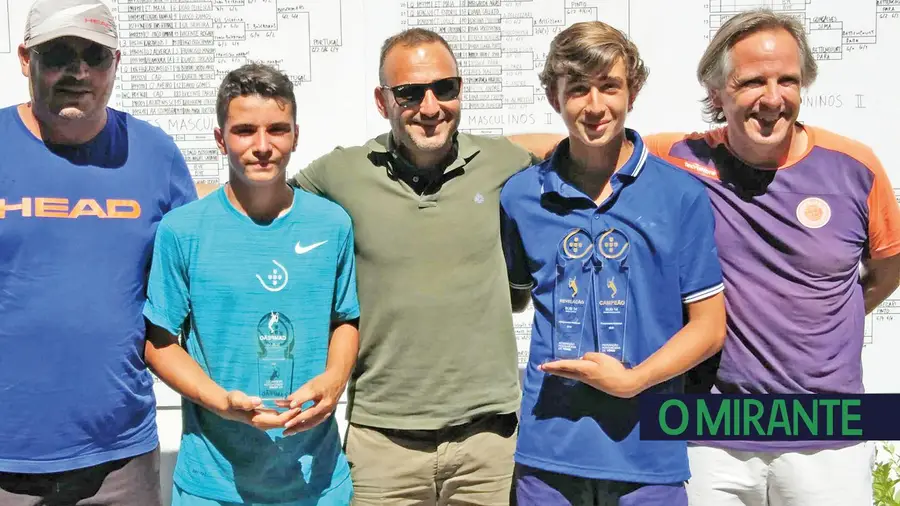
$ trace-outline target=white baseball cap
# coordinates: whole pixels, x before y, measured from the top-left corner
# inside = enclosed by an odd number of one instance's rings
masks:
[[[31,6],[26,22],[24,44],[27,49],[53,39],[68,36],[80,37],[114,49],[118,48],[118,39],[115,20],[111,10],[103,0],[36,0]]]

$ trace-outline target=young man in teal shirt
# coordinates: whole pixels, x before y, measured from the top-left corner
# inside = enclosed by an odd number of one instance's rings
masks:
[[[154,250],[145,315],[151,324],[145,359],[162,380],[185,397],[183,440],[174,472],[173,506],[275,504],[295,506],[349,504],[352,494],[349,466],[343,453],[333,411],[345,386],[358,353],[358,312],[352,230],[349,216],[337,204],[286,185],[285,170],[297,143],[296,104],[290,79],[268,66],[250,64],[227,74],[218,92],[216,140],[229,165],[229,183],[207,197],[166,216],[160,223]],[[178,334],[184,335],[184,347],[178,346]]]

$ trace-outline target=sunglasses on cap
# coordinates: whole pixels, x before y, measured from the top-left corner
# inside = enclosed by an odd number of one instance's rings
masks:
[[[91,43],[80,52],[70,45],[65,43],[55,43],[44,46],[40,49],[31,49],[38,57],[38,61],[41,66],[51,69],[62,69],[81,59],[89,66],[98,70],[107,70],[111,65],[114,59],[114,53],[110,48],[96,43]]]
[[[432,91],[437,100],[442,101],[447,101],[456,99],[459,95],[461,87],[462,77],[449,77],[434,81],[430,83],[418,83],[404,84],[392,87],[386,86],[381,87],[390,90],[399,106],[404,107],[416,107],[423,101],[428,90]]]

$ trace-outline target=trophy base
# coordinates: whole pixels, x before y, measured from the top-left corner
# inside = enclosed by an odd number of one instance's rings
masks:
[[[285,398],[262,398],[262,401],[259,407],[261,409],[276,410],[274,411],[283,412],[288,410],[291,408],[280,406],[275,402],[277,401],[288,400]]]
[[[557,339],[554,344],[553,360],[571,360],[580,359],[582,355],[581,352],[581,346],[579,342],[573,340],[567,341],[559,340]]]
[[[258,396],[262,399],[261,407],[267,409],[272,409],[285,412],[288,408],[278,406],[275,401],[285,400],[292,393],[291,386],[291,380],[293,373],[293,360],[287,359],[270,359],[259,361],[258,378],[259,392]]]
[[[619,362],[624,364],[625,362],[624,353],[620,345],[616,343],[615,344],[609,343],[602,343],[602,341],[599,345],[599,352],[615,359]]]

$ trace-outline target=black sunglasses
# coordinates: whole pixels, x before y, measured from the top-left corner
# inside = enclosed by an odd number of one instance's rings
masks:
[[[40,50],[31,49],[38,57],[38,61],[42,67],[53,69],[59,69],[64,68],[81,59],[91,67],[98,70],[107,70],[111,65],[114,59],[114,54],[111,49],[102,45],[96,43],[92,43],[83,49],[80,53],[69,44],[61,43],[57,43],[46,46]]]
[[[442,101],[447,101],[456,99],[459,95],[461,87],[462,77],[449,77],[434,81],[430,83],[416,83],[404,84],[392,87],[386,86],[381,87],[391,91],[398,105],[402,107],[416,107],[424,100],[427,90],[431,89],[437,100]]]

